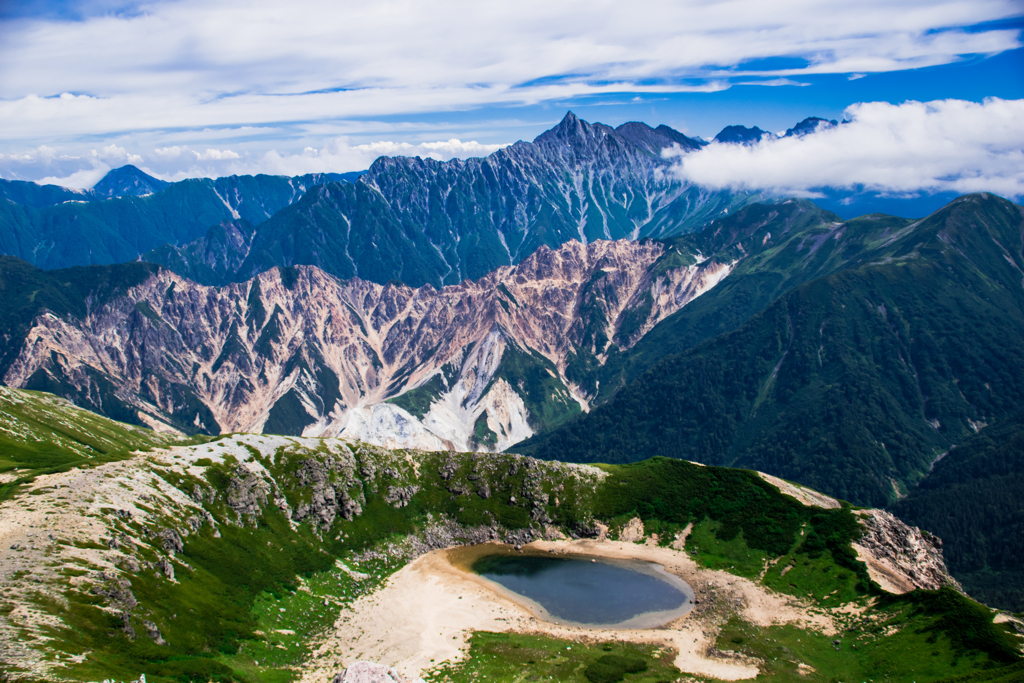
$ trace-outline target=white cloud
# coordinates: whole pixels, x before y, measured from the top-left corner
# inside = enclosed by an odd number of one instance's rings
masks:
[[[150,152],[137,154],[113,144],[79,155],[67,154],[46,145],[20,154],[0,154],[0,178],[15,179],[31,179],[42,184],[53,184],[76,188],[89,188],[112,168],[127,164],[135,165],[148,174],[167,180],[175,181],[192,177],[215,177],[263,173],[292,176],[316,172],[343,172],[365,170],[380,156],[417,156],[443,161],[453,159],[485,156],[505,146],[453,139],[415,143],[388,141],[378,141],[352,145],[347,137],[330,138],[317,147],[307,147],[300,153],[279,152],[275,149],[266,152],[208,148],[199,152],[184,144],[153,148]]]
[[[261,155],[238,156],[229,163],[215,167],[192,164],[164,176],[175,180],[187,177],[218,175],[263,173],[292,176],[317,172],[343,172],[367,169],[380,156],[417,156],[443,161],[458,158],[485,156],[505,146],[501,144],[483,144],[473,141],[463,142],[457,139],[413,144],[404,142],[382,141],[352,145],[347,138],[335,138],[317,148],[307,147],[301,153],[291,154],[271,150]]]
[[[861,188],[889,193],[989,191],[1015,198],[1024,194],[1024,100],[992,99],[979,103],[956,100],[943,100],[923,103],[910,101],[899,105],[877,102],[856,104],[845,111],[850,122],[801,137],[764,140],[753,147],[714,143],[696,152],[679,155],[674,171],[683,179],[708,187],[767,191],[814,197],[821,188]]]
[[[514,3],[442,0],[432,2],[329,0],[182,0],[162,2],[151,0],[129,14],[103,14],[78,21],[15,20],[0,24],[0,145],[32,139],[47,140],[121,132],[287,123],[456,110],[500,104],[525,104],[619,92],[643,94],[724,89],[736,76],[768,75],[768,83],[812,73],[870,73],[949,63],[966,54],[993,54],[1021,46],[1019,30],[964,31],[956,28],[1020,14],[1019,0],[861,0],[852,4],[824,0],[728,0],[648,0],[639,4],[604,0],[524,0]],[[747,61],[780,56],[806,59],[806,67],[768,72],[743,72],[731,70]]]

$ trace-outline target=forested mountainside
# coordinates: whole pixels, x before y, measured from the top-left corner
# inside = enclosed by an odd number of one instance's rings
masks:
[[[1010,416],[983,429],[979,433],[945,453],[928,474],[906,497],[893,504],[890,509],[902,519],[935,533],[944,539],[943,550],[948,567],[971,595],[988,604],[1017,612],[1024,611],[1024,430],[1024,410],[1018,410]]]
[[[350,434],[381,443],[488,450],[508,448],[531,435],[547,432],[593,406],[601,406],[578,424],[522,448],[551,458],[626,461],[646,452],[711,462],[749,464],[861,503],[883,504],[919,480],[933,457],[962,440],[980,423],[1002,417],[1020,401],[1020,207],[990,195],[971,195],[920,221],[875,215],[844,222],[804,200],[750,206],[700,232],[667,241],[568,243],[555,252],[544,247],[518,266],[441,290],[338,280],[315,268],[287,268],[223,288],[203,287],[146,264],[43,273],[9,259],[4,266],[6,321],[2,377],[10,385],[50,390],[107,415],[190,432],[253,430],[293,434]],[[245,238],[245,224],[222,224],[219,239]]]
[[[168,184],[134,169],[126,171],[124,167],[110,172],[93,190],[80,191],[17,181],[0,180],[0,253],[16,256],[44,269],[134,261],[143,253],[165,244],[184,244],[202,237],[210,227],[223,221],[242,219],[259,224],[299,198],[315,185],[331,181],[354,180],[359,174],[309,174],[292,178],[281,176],[233,176],[215,179],[190,179]]]
[[[695,633],[683,632],[707,653],[700,662],[740,662],[765,675],[787,677],[825,670],[848,677],[898,680],[910,667],[915,680],[933,682],[964,674],[988,681],[1020,670],[1020,638],[991,611],[958,593],[930,539],[878,510],[856,510],[812,491],[751,472],[659,459],[605,468],[540,461],[516,455],[389,450],[354,441],[241,434],[210,440],[177,442],[87,413],[53,396],[0,387],[0,436],[20,450],[0,460],[0,565],[6,587],[0,600],[0,662],[9,680],[134,680],[142,673],[150,683],[289,681],[310,670],[327,679],[349,664],[368,639],[344,625],[367,610],[388,610],[386,587],[406,564],[431,551],[491,541],[520,545],[537,539],[562,552],[580,537],[598,540],[590,548],[638,546],[613,540],[645,539],[647,548],[683,563],[700,599],[687,623],[697,620]],[[558,635],[522,634],[505,618],[504,633],[441,633],[449,644],[467,643],[464,661],[426,662],[426,678],[468,680],[483,662],[529,676],[553,674],[550,651],[574,651],[579,669],[629,645],[603,631],[600,649]],[[630,648],[640,666],[670,677],[686,673],[673,666],[672,645]],[[759,603],[783,606],[788,616],[765,627],[757,616]],[[495,637],[516,648],[480,651],[481,640]],[[661,628],[658,639],[677,634]]]
[[[845,268],[799,285],[735,329],[656,363],[604,405],[553,432],[535,437],[515,449],[542,458],[584,462],[629,462],[652,454],[754,468],[809,485],[858,504],[885,505],[920,480],[937,457],[984,425],[1007,417],[1024,404],[1024,260],[1021,207],[993,195],[965,195],[929,217],[912,223],[886,217],[869,217],[834,226],[834,231],[811,240],[791,240],[780,244],[774,258],[800,260],[828,245],[850,260]],[[688,306],[676,315],[682,320],[692,313]]]

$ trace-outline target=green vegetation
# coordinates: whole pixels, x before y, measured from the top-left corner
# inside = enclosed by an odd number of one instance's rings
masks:
[[[352,601],[374,590],[407,561],[411,540],[439,521],[468,531],[480,526],[512,531],[552,523],[569,533],[593,534],[595,518],[608,522],[612,536],[635,516],[665,544],[689,526],[686,551],[701,565],[730,572],[822,607],[852,604],[856,609],[839,613],[842,633],[833,637],[793,625],[762,628],[741,621],[728,604],[709,597],[710,614],[727,621],[716,646],[758,658],[766,681],[857,680],[932,681],[993,671],[992,680],[1014,680],[1019,640],[1003,625],[993,624],[991,611],[949,589],[891,596],[873,587],[849,545],[859,534],[855,510],[805,507],[750,471],[697,465],[662,457],[626,465],[606,465],[602,482],[555,463],[544,463],[505,454],[408,453],[325,439],[312,448],[297,444],[269,451],[262,436],[196,445],[187,468],[144,465],[165,483],[191,495],[217,523],[185,523],[180,517],[193,512],[160,496],[135,505],[152,516],[147,520],[102,509],[110,535],[132,540],[138,566],[117,575],[99,574],[96,565],[81,562],[62,567],[54,584],[34,592],[34,604],[59,621],[42,629],[47,654],[61,656],[62,674],[73,680],[134,679],[142,670],[153,683],[191,682],[288,683],[308,660],[315,637],[333,624]],[[466,659],[428,671],[430,683],[488,680],[503,681],[554,680],[593,683],[660,683],[679,679],[670,652],[653,645],[565,640],[526,634],[475,633]],[[25,414],[48,410],[53,422],[10,422],[11,434],[31,423],[39,437],[60,424],[77,448],[86,449],[80,433],[105,428],[111,441],[128,445],[145,431],[121,427],[50,398],[4,388],[2,395]],[[254,509],[239,501],[242,492],[260,490],[238,458],[245,453],[266,472],[284,502],[265,496]],[[167,580],[158,562],[167,557],[160,532],[185,527],[183,549],[171,558],[176,581]],[[126,618],[104,598],[124,578],[137,602]],[[311,509],[329,485],[337,505]],[[100,539],[76,545],[106,553]],[[296,524],[281,509],[282,504],[304,516]],[[166,644],[157,644],[146,622],[152,622]],[[70,664],[66,655],[85,655]]]
[[[690,523],[694,525],[687,539],[686,550],[703,565],[757,580],[762,577],[765,584],[779,591],[805,597],[826,604],[839,604],[859,599],[872,591],[869,577],[849,545],[861,535],[854,515],[848,507],[832,510],[807,507],[780,492],[751,471],[701,466],[666,458],[655,458],[629,466],[605,466],[610,474],[598,490],[594,508],[597,518],[609,520],[613,529],[635,516],[640,517],[649,533],[659,533],[671,537]]]
[[[1005,420],[984,429],[952,450],[936,463],[926,478],[904,498],[892,505],[891,511],[909,523],[928,530],[943,539],[943,554],[951,573],[961,582],[968,593],[989,605],[1017,612],[1024,611],[1024,518],[1021,514],[1021,493],[1024,489],[1024,411],[1018,411]]]
[[[483,412],[477,419],[474,424],[473,441],[479,445],[492,448],[497,444],[498,436],[494,431],[490,429],[487,423],[487,413]]]
[[[432,403],[448,389],[441,374],[436,374],[419,386],[390,399],[386,402],[392,403],[407,411],[418,419],[422,420],[430,409]]]
[[[842,269],[793,288],[734,330],[658,362],[606,404],[551,433],[539,435],[516,449],[542,458],[584,462],[627,462],[658,455],[767,471],[858,504],[882,506],[896,498],[894,486],[905,490],[921,479],[936,456],[974,432],[970,424],[1001,419],[1024,402],[1024,296],[1020,284],[1021,256],[1020,210],[1015,205],[991,196],[972,195],[959,199],[911,229],[885,236],[890,226],[857,236],[853,245],[873,249],[872,254],[861,251]],[[815,236],[794,236],[784,249],[799,255],[819,245],[814,255],[836,242],[827,263],[843,257],[844,243],[837,240],[841,225]]]
[[[871,610],[860,616],[846,618],[846,629],[834,637],[791,626],[758,627],[733,617],[722,630],[717,641],[718,649],[755,657],[765,664],[759,680],[776,681],[911,680],[921,682],[944,680],[952,675],[971,672],[964,680],[1002,680],[1002,676],[1020,673],[1019,654],[1004,632],[994,625],[989,611],[950,589],[919,591],[902,596],[886,596]]]
[[[581,413],[580,405],[569,395],[568,391],[561,381],[551,361],[534,351],[525,351],[510,341],[501,358],[499,366],[482,395],[486,394],[498,379],[503,379],[520,394],[529,413],[529,424],[537,431],[551,429]]]
[[[440,666],[424,674],[428,683],[473,683],[477,681],[512,682],[550,679],[568,683],[666,683],[677,680],[681,672],[672,664],[671,651],[654,646],[612,641],[600,643],[558,639],[534,635],[507,633],[475,632],[471,638],[468,656],[462,662]]]
[[[89,467],[130,457],[132,451],[166,445],[174,440],[145,430],[119,423],[80,409],[58,398],[38,392],[18,391],[0,387],[0,473],[14,472],[17,476],[13,480],[0,484],[0,500],[11,498],[26,484],[30,483],[38,476],[78,467]]]

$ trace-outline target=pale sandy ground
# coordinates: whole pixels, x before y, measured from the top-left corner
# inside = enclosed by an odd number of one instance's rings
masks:
[[[674,664],[684,672],[729,680],[751,679],[759,673],[755,662],[736,656],[710,656],[718,631],[730,612],[738,612],[746,621],[763,626],[790,622],[831,634],[837,632],[830,616],[788,597],[770,592],[752,582],[726,573],[701,569],[681,550],[607,540],[534,542],[526,548],[657,562],[692,585],[703,607],[713,606],[713,610],[688,615],[657,629],[595,629],[558,625],[536,619],[528,610],[492,589],[487,581],[458,568],[449,560],[452,551],[435,551],[417,559],[396,573],[380,591],[360,599],[341,616],[332,632],[326,635],[303,670],[302,683],[328,682],[348,663],[362,659],[388,665],[413,678],[439,663],[458,661],[465,655],[472,631],[531,632],[569,639],[619,640],[660,644],[678,653]]]
[[[37,477],[28,490],[42,495],[25,495],[0,503],[0,601],[18,604],[17,609],[5,616],[0,613],[0,662],[13,661],[40,676],[45,676],[47,670],[40,651],[29,647],[22,636],[25,632],[42,640],[41,627],[58,625],[51,617],[38,609],[32,596],[55,587],[58,594],[68,587],[92,580],[90,576],[68,577],[59,572],[65,567],[90,571],[111,571],[121,553],[105,548],[112,522],[109,510],[128,511],[137,519],[146,519],[150,514],[137,506],[143,496],[149,496],[146,504],[164,512],[174,508],[186,508],[194,505],[184,494],[157,477],[136,459],[106,464],[92,469],[78,469]],[[75,543],[99,545],[103,547],[76,547]]]
[[[819,507],[827,509],[836,509],[840,507],[839,500],[805,487],[784,480],[762,472],[757,472],[760,477],[778,488],[783,494],[788,495],[796,499],[806,506]]]

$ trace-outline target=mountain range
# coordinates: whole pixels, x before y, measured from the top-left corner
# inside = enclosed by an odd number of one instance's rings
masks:
[[[1004,533],[1021,509],[1005,496],[1017,477],[1019,412],[1024,406],[1024,221],[1022,207],[988,193],[965,195],[921,219],[871,213],[848,221],[808,200],[707,191],[676,180],[660,151],[673,146],[693,152],[707,144],[663,126],[588,124],[569,114],[553,130],[480,159],[448,161],[381,157],[367,172],[351,176],[237,177],[166,184],[126,166],[86,193],[6,182],[0,209],[0,246],[15,255],[0,258],[0,380],[8,386],[47,391],[108,417],[163,432],[214,435],[233,432],[356,438],[387,447],[520,452],[545,460],[628,463],[656,456],[765,471],[859,505],[893,508],[927,526],[962,531],[965,520],[981,519],[982,537],[954,551],[954,573],[1005,604],[1019,604],[1017,549]],[[988,491],[1001,504],[983,511],[969,505],[949,520],[937,513],[944,491]],[[809,118],[788,132],[799,136],[835,123]]]
[[[0,181],[0,252],[18,257],[43,268],[116,263],[136,260],[140,254],[165,244],[187,243],[203,236],[210,227],[225,220],[242,219],[255,223],[263,222],[317,184],[354,177],[358,175],[312,174],[290,178],[278,176],[236,176],[214,179],[193,179],[167,184],[132,167],[123,167],[110,172],[93,190],[80,191],[17,181]]]
[[[117,263],[144,257],[212,285],[245,280],[274,266],[313,265],[335,275],[381,282],[398,279],[413,286],[451,284],[482,277],[499,266],[514,265],[543,245],[555,248],[568,240],[629,239],[691,233],[726,212],[761,197],[747,193],[713,192],[677,180],[661,152],[668,147],[694,151],[705,143],[662,125],[655,129],[636,121],[614,128],[582,121],[569,112],[559,125],[529,142],[518,142],[481,159],[446,161],[400,157],[380,157],[365,173],[308,175],[298,177],[244,176],[165,183],[130,166],[112,171],[89,192],[0,180],[0,241],[0,251],[44,268]],[[221,222],[245,220],[254,227],[240,240],[217,241]]]

